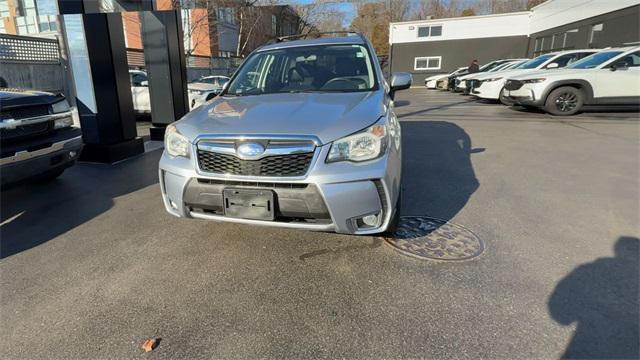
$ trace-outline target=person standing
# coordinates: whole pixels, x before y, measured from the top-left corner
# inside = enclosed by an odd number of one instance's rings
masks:
[[[479,69],[478,60],[474,59],[468,68],[468,73],[470,74],[479,72]]]

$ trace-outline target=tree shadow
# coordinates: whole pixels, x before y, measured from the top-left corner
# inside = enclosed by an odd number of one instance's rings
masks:
[[[44,243],[86,222],[107,211],[113,206],[114,198],[133,192],[158,182],[158,164],[162,151],[156,150],[126,161],[111,165],[103,164],[81,163],[69,169],[59,178],[53,181],[41,184],[27,184],[3,190],[1,196],[0,257],[5,258]]]
[[[479,183],[475,175],[471,161],[471,154],[482,153],[484,148],[473,149],[470,137],[462,128],[453,123],[437,121],[427,122],[402,122],[403,140],[403,192],[402,215],[424,215],[448,221],[454,217],[466,204],[471,196],[479,187]]]
[[[558,283],[548,302],[548,308],[553,319],[563,325],[576,324],[576,330],[563,356],[568,359],[636,359],[640,357],[639,342],[639,291],[640,275],[639,258],[640,240],[636,237],[621,236],[614,245],[615,257],[601,258],[578,267]]]

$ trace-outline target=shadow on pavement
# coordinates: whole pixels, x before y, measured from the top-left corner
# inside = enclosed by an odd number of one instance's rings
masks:
[[[398,113],[398,118],[410,117],[411,116],[419,115],[433,111],[446,109],[454,107],[458,105],[460,105],[477,101],[474,99],[470,99],[458,102],[448,103],[438,106],[433,106],[428,108],[415,111],[406,113]]]
[[[107,211],[113,206],[114,198],[133,192],[158,182],[158,164],[162,151],[158,150],[113,165],[81,163],[67,170],[59,179],[43,184],[31,184],[12,188],[2,191],[1,218],[3,224],[0,228],[0,258],[5,258],[44,243],[86,222]]]
[[[439,121],[427,122],[402,122],[403,150],[403,203],[402,215],[423,215],[449,221],[465,206],[471,196],[480,187],[475,175],[471,161],[471,154],[480,153],[485,149],[473,149],[470,137],[461,127],[452,123]]]
[[[618,239],[614,247],[615,257],[597,259],[593,262],[579,266],[559,282],[549,300],[548,305],[552,319],[563,325],[576,324],[576,330],[562,358],[599,359],[636,359],[640,357],[639,342],[639,294],[640,272],[639,261],[640,239],[623,236]]]

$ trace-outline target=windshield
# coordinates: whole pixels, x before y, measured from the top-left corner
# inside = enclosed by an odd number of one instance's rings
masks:
[[[603,51],[605,52],[600,52],[586,57],[566,67],[568,68],[579,69],[589,69],[594,68],[611,59],[616,56],[622,54],[622,51]]]
[[[509,62],[508,62],[495,67],[488,71],[489,72],[495,72],[510,68],[513,63]]]
[[[530,60],[523,60],[518,62],[517,62],[513,64],[508,68],[510,69],[519,69],[523,68],[523,66]]]
[[[287,48],[270,50],[258,52],[247,59],[228,87],[227,95],[252,95],[282,93],[309,92],[353,92],[374,90],[376,83],[370,54],[364,46],[354,45],[329,45]]]
[[[519,67],[519,69],[532,69],[536,68],[548,60],[555,56],[554,54],[546,54],[537,57],[526,62]]]

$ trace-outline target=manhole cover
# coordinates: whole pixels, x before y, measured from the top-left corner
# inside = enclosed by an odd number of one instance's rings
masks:
[[[453,224],[443,220],[420,216],[401,217],[397,230],[392,237],[384,237],[388,243],[405,254],[421,258],[451,261],[468,260],[481,254],[484,249],[484,244],[473,232],[459,225]]]

